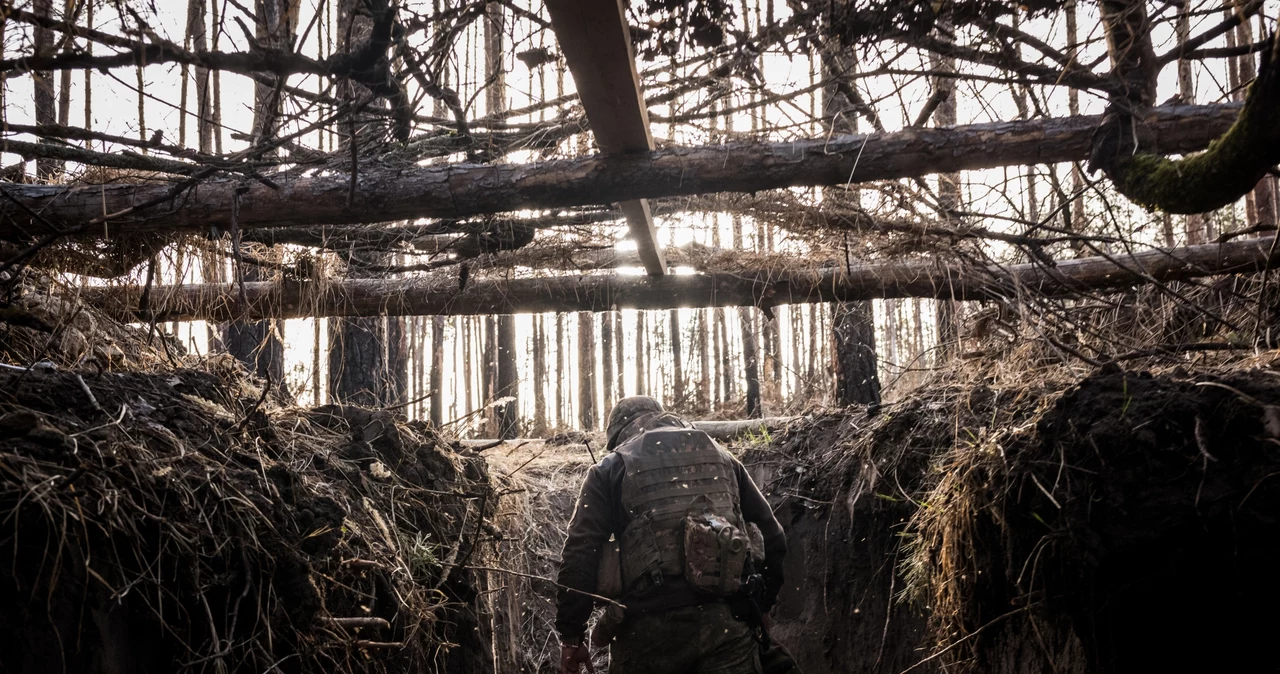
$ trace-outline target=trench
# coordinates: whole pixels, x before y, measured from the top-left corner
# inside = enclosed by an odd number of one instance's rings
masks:
[[[464,443],[387,411],[330,405],[306,410],[277,400],[233,362],[216,359],[177,369],[120,336],[119,369],[96,372],[50,368],[0,371],[0,556],[10,571],[0,576],[0,608],[0,671],[147,674],[178,671],[541,673],[556,672],[553,581],[573,499],[602,439],[586,444],[581,434],[495,445]],[[1274,562],[1280,549],[1280,382],[1270,361],[1150,372],[1108,366],[1082,377],[1060,373],[1030,382],[951,373],[939,384],[880,407],[816,411],[730,443],[770,499],[789,539],[785,588],[773,612],[774,632],[806,672],[1062,672],[1100,674],[1158,668],[1249,667],[1265,659],[1278,621],[1266,608],[1280,597]]]

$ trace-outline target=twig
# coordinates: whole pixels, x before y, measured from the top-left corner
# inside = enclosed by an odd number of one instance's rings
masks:
[[[74,377],[80,388],[86,395],[93,409],[97,411],[105,414],[105,410],[101,406],[83,378],[80,374],[76,373]]]
[[[549,578],[527,573],[506,569],[494,567],[476,566],[464,567],[471,570],[498,572],[526,578],[548,582],[557,587],[573,593],[589,597],[599,601],[605,602],[625,610],[626,606],[615,600],[596,594],[576,589],[562,584]]]
[[[409,401],[387,406],[383,408],[386,411],[392,411],[402,409],[411,406],[428,399],[435,393],[434,389],[424,395],[416,399]]]
[[[390,629],[391,625],[386,619],[379,617],[330,617],[328,621],[337,626],[345,628],[369,628]]]
[[[1027,611],[1033,604],[1027,604],[1027,605],[1013,610],[997,617],[961,638],[953,642],[940,650],[921,660],[900,672],[900,674],[905,674],[939,657],[965,642],[977,636],[990,627],[1014,615]]]
[[[242,421],[239,423],[233,432],[233,435],[237,435],[244,430],[252,416],[261,406],[264,402],[271,389],[273,381],[269,370],[266,374],[266,381],[263,387],[261,394],[255,403],[246,414]]]

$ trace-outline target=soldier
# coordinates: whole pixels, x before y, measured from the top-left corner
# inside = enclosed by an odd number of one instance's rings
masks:
[[[593,673],[585,632],[594,599],[584,594],[612,584],[624,610],[606,614],[591,637],[595,646],[610,645],[610,674],[760,674],[760,646],[765,633],[760,614],[773,604],[782,583],[782,565],[786,550],[785,537],[768,504],[740,462],[717,445],[709,436],[688,426],[650,397],[636,396],[620,400],[610,414],[607,429],[607,455],[590,469],[581,491],[565,543],[559,575],[556,628],[561,638],[561,674],[578,674],[581,666]],[[762,547],[761,584],[751,611],[743,609],[743,582],[749,572],[752,547]],[[617,568],[620,579],[601,578],[601,568]],[[749,545],[751,524],[758,529],[756,546]],[[611,551],[616,551],[617,561],[609,565]]]

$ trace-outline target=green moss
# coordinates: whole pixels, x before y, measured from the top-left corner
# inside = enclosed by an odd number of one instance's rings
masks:
[[[1250,90],[1246,103],[1232,127],[1202,152],[1176,160],[1153,154],[1139,153],[1118,158],[1107,172],[1118,191],[1132,201],[1147,208],[1182,214],[1204,213],[1229,205],[1249,192],[1280,160],[1280,72],[1280,64],[1275,64],[1277,50],[1273,48],[1268,51],[1268,60]]]

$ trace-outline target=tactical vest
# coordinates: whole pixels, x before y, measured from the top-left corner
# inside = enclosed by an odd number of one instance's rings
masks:
[[[691,429],[663,428],[648,431],[617,448],[624,462],[621,502],[630,519],[619,541],[623,587],[626,594],[641,592],[662,585],[664,577],[686,576],[684,549],[685,521],[695,507],[700,512],[709,509],[738,530],[743,530],[737,481],[732,459],[703,432]]]

